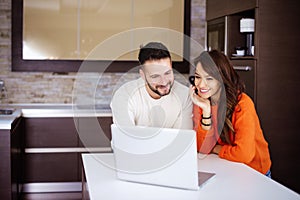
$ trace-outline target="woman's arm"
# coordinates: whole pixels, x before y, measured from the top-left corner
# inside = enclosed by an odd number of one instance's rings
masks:
[[[209,130],[206,130],[202,128],[204,126],[201,124],[201,120],[202,110],[196,105],[194,105],[193,110],[193,114],[194,130],[196,131],[197,135],[197,148],[198,152],[204,153],[206,154],[211,153],[212,148],[214,147],[217,142],[217,139],[215,134],[215,130],[214,126],[211,126]]]
[[[254,158],[255,154],[256,138],[256,134],[262,134],[262,130],[261,130],[259,121],[254,105],[251,99],[248,96],[244,95],[243,96],[235,110],[232,120],[233,126],[235,131],[234,142],[235,146],[227,145],[223,145],[219,152],[219,156],[222,158],[238,162],[248,163]]]

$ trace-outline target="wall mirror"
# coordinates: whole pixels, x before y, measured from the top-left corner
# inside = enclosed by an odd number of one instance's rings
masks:
[[[166,29],[170,29],[181,33],[186,36],[190,36],[190,0],[163,0],[165,1],[155,0],[151,1],[147,0],[20,0],[12,2],[12,71],[69,72],[77,72],[83,60],[90,63],[98,68],[110,63],[105,72],[125,72],[138,64],[137,57],[139,46],[142,42],[147,40],[148,35],[140,36],[136,36],[133,34],[126,38],[126,45],[132,45],[127,49],[135,49],[134,51],[121,55],[117,58],[109,55],[109,51],[114,51],[115,46],[104,52],[100,53],[98,57],[88,58],[89,53],[98,45],[109,39],[113,36],[126,31],[146,27],[158,27]],[[183,73],[188,73],[189,69],[189,63],[183,58],[188,58],[189,54],[189,42],[183,36],[182,40],[172,42],[172,45],[176,45],[182,52],[184,56],[172,55],[175,69]],[[157,39],[166,44],[170,43],[167,36]]]

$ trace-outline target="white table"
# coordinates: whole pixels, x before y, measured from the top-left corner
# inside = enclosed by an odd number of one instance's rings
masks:
[[[300,199],[299,194],[263,175],[243,164],[228,161],[220,158],[216,155],[209,155],[202,159],[198,159],[199,171],[213,172],[217,174],[201,187],[198,191],[194,191],[170,188],[123,181],[117,179],[115,170],[110,167],[115,165],[114,164],[113,154],[109,153],[97,154],[82,154],[83,164],[89,198],[92,200],[99,200],[103,199],[108,200],[127,200],[125,199],[132,200],[137,199],[142,200],[146,199],[153,200],[161,199],[174,200],[181,199],[188,200],[201,199],[218,200],[222,199],[253,200],[279,199],[284,200]]]

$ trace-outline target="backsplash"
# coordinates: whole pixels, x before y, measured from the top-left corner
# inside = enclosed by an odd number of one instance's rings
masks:
[[[79,97],[78,94],[73,94],[76,81],[81,74],[73,73],[69,73],[66,75],[61,75],[43,72],[39,73],[35,72],[11,72],[11,0],[0,0],[0,80],[4,80],[6,90],[0,94],[0,104],[11,104],[50,103],[69,104],[74,100],[78,101],[75,97]],[[109,104],[113,92],[121,77],[125,81],[139,77],[139,74],[133,73],[124,75],[123,73],[103,73],[96,87],[93,86],[94,82],[89,82],[89,77],[82,82],[79,89],[74,91],[79,91],[82,104],[88,97],[87,101],[94,99],[96,104]],[[204,47],[205,37],[205,0],[192,0],[191,17],[191,37]],[[187,83],[187,73],[183,76],[176,76],[176,79],[183,83]],[[93,73],[88,73],[83,75],[83,76],[99,78],[101,74]],[[94,88],[97,90],[89,90],[86,88]]]

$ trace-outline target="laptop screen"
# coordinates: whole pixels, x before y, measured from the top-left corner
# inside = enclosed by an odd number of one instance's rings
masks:
[[[194,130],[189,130],[135,126],[126,127],[113,124],[111,127],[112,133],[112,145],[114,153],[118,178],[123,180],[158,185],[180,188],[191,189],[198,189],[198,170],[196,144],[196,134]]]

